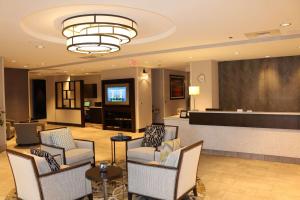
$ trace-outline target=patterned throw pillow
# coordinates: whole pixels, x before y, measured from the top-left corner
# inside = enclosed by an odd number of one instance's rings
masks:
[[[160,146],[163,140],[165,132],[164,126],[162,125],[150,125],[152,126],[147,126],[145,132],[144,137],[142,142],[142,146],[145,147],[156,147]]]
[[[160,161],[161,163],[165,162],[170,153],[173,153],[171,152],[175,151],[180,148],[180,140],[178,137],[177,139],[171,140],[166,141],[162,142],[162,148],[160,152]]]
[[[65,128],[63,129],[59,129],[59,131],[54,131],[56,132],[51,133],[51,138],[54,145],[65,149],[67,151],[76,148],[76,146],[72,136],[71,132],[69,128]]]
[[[44,157],[48,163],[49,166],[52,172],[54,172],[60,170],[60,166],[56,161],[51,154],[45,151],[38,149],[36,149],[32,148],[31,150],[30,148],[30,153],[37,156],[42,157]]]

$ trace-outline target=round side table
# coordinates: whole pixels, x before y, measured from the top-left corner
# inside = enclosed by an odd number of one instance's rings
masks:
[[[123,178],[123,175],[122,168],[115,166],[108,166],[106,172],[100,172],[99,166],[96,166],[86,171],[86,178],[92,181],[98,182],[103,181],[104,200],[106,200],[108,199],[107,188],[107,182],[113,180],[120,178]]]
[[[112,159],[111,164],[112,165],[116,163],[116,157],[115,142],[126,142],[126,149],[125,154],[126,152],[126,156],[125,160],[127,164],[127,142],[131,140],[133,138],[130,136],[118,136],[120,135],[111,137],[111,155]]]

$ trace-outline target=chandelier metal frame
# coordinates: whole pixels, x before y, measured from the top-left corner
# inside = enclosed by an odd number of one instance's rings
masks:
[[[85,15],[79,15],[67,18],[62,23],[62,35],[67,38],[67,50],[72,52],[90,54],[102,53],[100,54],[116,52],[120,50],[122,45],[130,42],[132,38],[137,37],[137,23],[133,20],[129,18],[117,15],[105,14],[87,14]]]

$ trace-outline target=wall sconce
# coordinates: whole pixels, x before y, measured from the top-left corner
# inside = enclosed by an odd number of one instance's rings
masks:
[[[148,80],[149,79],[149,75],[146,71],[144,67],[141,77],[141,80]]]

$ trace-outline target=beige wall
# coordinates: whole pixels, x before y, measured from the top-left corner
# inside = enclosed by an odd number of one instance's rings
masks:
[[[164,113],[164,87],[162,87],[164,82],[164,76],[163,69],[152,69],[152,103],[154,111],[152,114],[153,114],[153,122],[158,123],[163,123]]]
[[[200,86],[200,95],[191,97],[191,106],[193,109],[193,100],[195,97],[196,103],[196,109],[204,111],[207,108],[218,108],[219,106],[219,102],[218,69],[218,63],[215,61],[210,60],[206,61],[202,61],[194,62],[190,63],[190,84],[194,86]],[[198,78],[200,74],[204,74],[205,76],[205,80],[204,82],[200,82],[199,83]]]
[[[188,89],[188,73],[183,71],[163,69],[153,69],[152,72],[153,72],[152,81],[153,81],[152,88],[153,97],[152,98],[154,111],[153,116],[153,122],[158,123],[163,123],[163,118],[166,117],[176,115],[178,110],[182,110],[187,109],[188,92],[187,87]],[[180,75],[184,76],[186,81],[185,86],[186,89],[185,94],[185,99],[171,100],[170,99],[170,83],[169,79],[170,75]]]
[[[5,109],[5,98],[4,93],[5,95],[4,78],[4,66],[3,59],[4,58],[0,57],[0,111],[4,111]],[[0,152],[1,152],[6,149],[6,135],[5,122],[4,125],[3,127],[0,127]],[[2,117],[4,120],[5,121],[5,115],[2,115]]]
[[[187,78],[187,73],[182,71],[171,70],[165,69],[164,72],[164,104],[165,102],[164,111],[164,117],[172,116],[178,114],[177,110],[184,110],[186,109],[187,101],[187,96],[188,92],[187,87],[188,89]],[[185,99],[171,100],[170,99],[170,83],[169,76],[172,75],[180,75],[185,77],[185,89],[186,87],[185,95]]]
[[[46,94],[47,114],[47,121],[51,122],[70,123],[77,124],[81,124],[81,110],[70,110],[56,109],[55,102],[55,82],[62,81],[66,81],[70,80],[70,76],[48,76],[50,77],[46,77]]]
[[[71,80],[83,80],[84,82],[84,84],[97,84],[97,98],[85,98],[85,100],[93,102],[100,102],[102,101],[101,84],[101,75],[89,75],[85,76],[75,76],[71,77]]]
[[[133,68],[116,69],[103,71],[101,74],[102,80],[121,79],[130,78],[134,78],[135,80],[135,91],[136,113],[136,129],[140,129],[145,127],[147,125],[152,123],[152,103],[151,92],[152,94],[151,87],[151,70],[147,70],[148,73],[150,77],[148,80],[142,80],[140,79],[143,69],[144,68],[135,67],[131,67]]]

